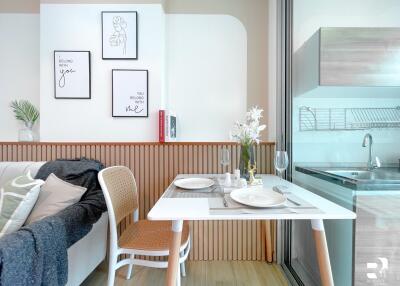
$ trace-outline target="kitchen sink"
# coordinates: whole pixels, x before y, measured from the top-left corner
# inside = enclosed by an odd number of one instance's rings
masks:
[[[296,170],[315,177],[356,190],[400,190],[400,169],[395,167],[383,167],[372,170],[367,170],[367,168],[355,167],[312,167],[296,166]]]
[[[397,169],[391,168],[383,168],[381,169],[376,169],[371,171],[367,170],[357,169],[341,169],[325,170],[325,172],[338,176],[347,178],[355,180],[366,180],[370,181],[373,180],[396,181],[400,181],[400,173]]]

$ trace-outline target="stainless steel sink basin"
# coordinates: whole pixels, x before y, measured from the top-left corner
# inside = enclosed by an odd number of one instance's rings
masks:
[[[326,170],[327,173],[339,176],[357,180],[357,179],[362,180],[370,180],[374,179],[375,175],[375,173],[371,171],[357,170]]]
[[[343,186],[355,190],[395,190],[400,191],[400,172],[399,168],[393,167],[384,167],[372,170],[372,171],[367,170],[367,168],[358,167],[310,167],[296,166],[296,170],[305,174]]]
[[[381,183],[384,181],[393,182],[395,181],[400,183],[400,173],[398,169],[394,168],[381,168],[370,171],[363,169],[349,168],[344,169],[328,169],[323,171],[325,172],[334,175],[347,178],[354,180],[361,181],[380,181]]]

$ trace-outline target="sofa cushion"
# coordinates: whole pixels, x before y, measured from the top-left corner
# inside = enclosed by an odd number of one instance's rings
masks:
[[[19,176],[9,181],[1,187],[0,192],[0,237],[6,234],[17,230],[22,226],[29,215],[37,200],[40,191],[40,187],[44,182],[41,180],[34,180],[31,176],[29,171],[26,175]]]
[[[37,175],[36,174],[40,168],[45,162],[38,162],[24,161],[22,162],[0,162],[0,186],[2,186],[8,182],[9,181],[17,177],[26,174],[29,170],[33,178]]]
[[[69,183],[62,180],[52,173],[48,177],[45,182],[41,187],[41,191],[38,199],[31,213],[24,224],[29,224],[36,221],[48,216],[53,215],[64,209],[69,206],[77,203],[85,192],[86,188]]]

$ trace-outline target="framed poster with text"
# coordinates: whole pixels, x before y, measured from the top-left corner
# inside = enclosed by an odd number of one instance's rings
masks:
[[[91,85],[90,62],[90,51],[54,51],[54,76],[55,98],[58,99],[91,99]]]
[[[112,117],[148,117],[148,70],[112,69]]]

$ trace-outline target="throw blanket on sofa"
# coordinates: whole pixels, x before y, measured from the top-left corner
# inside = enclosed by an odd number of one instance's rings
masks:
[[[67,247],[65,238],[66,234],[65,228],[62,219],[56,216],[50,216],[22,228],[18,231],[4,236],[0,241],[0,262],[1,266],[0,281],[0,285],[13,285],[17,286],[34,285],[65,285],[67,282],[68,266],[67,255]]]
[[[52,172],[61,179],[76,185],[80,185],[88,189],[79,202],[61,211],[56,215],[48,217],[24,227],[18,231],[5,236],[0,241],[0,285],[66,285],[68,277],[68,265],[67,248],[87,234],[106,209],[105,201],[96,175],[104,167],[100,162],[83,158],[75,160],[58,160],[48,162],[41,167],[36,177],[45,180]]]
[[[70,246],[87,234],[91,230],[92,226],[100,217],[103,212],[107,209],[103,194],[97,177],[98,172],[105,167],[99,161],[84,158],[72,160],[59,160],[47,162],[39,170],[35,178],[45,180],[52,172],[59,178],[72,184],[85,187],[87,190],[79,202],[58,213],[58,214],[64,221],[67,234],[67,245]]]

